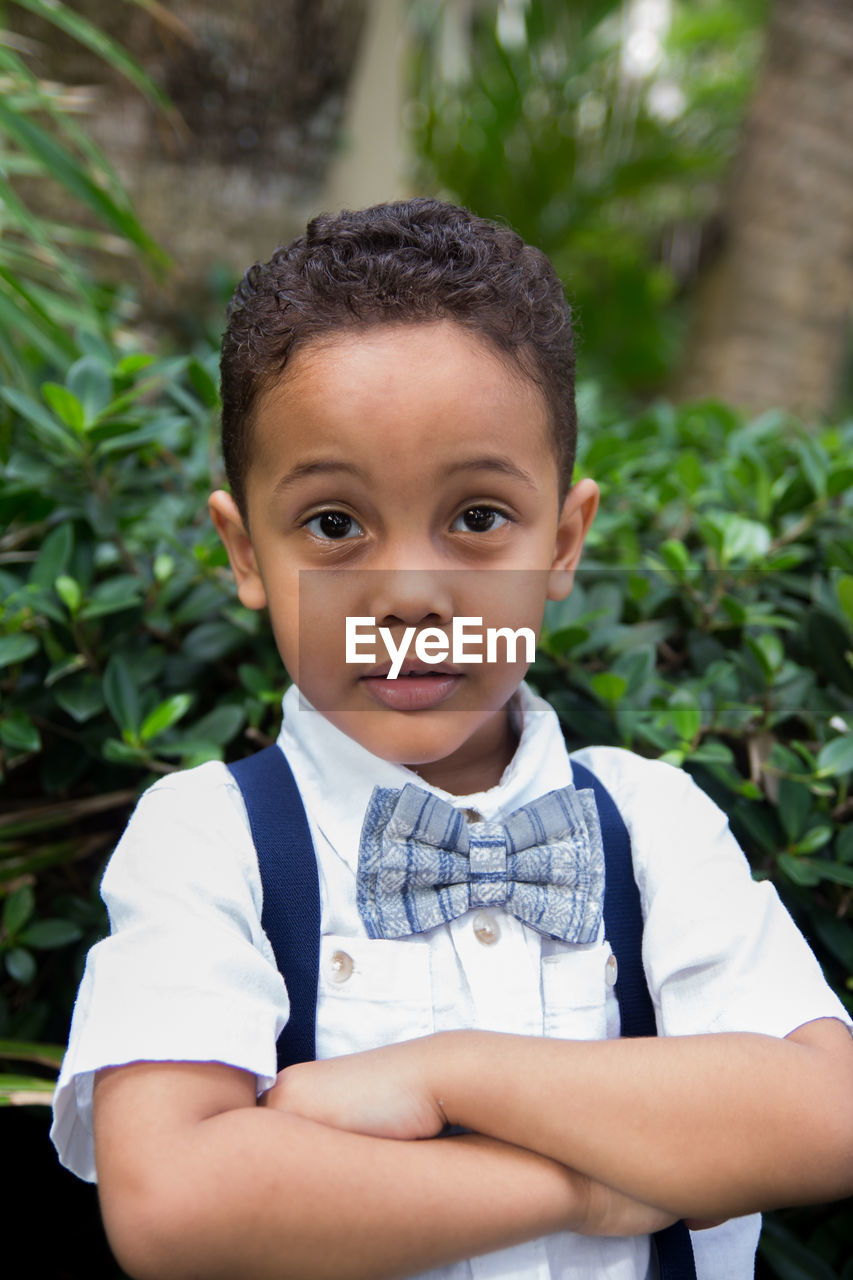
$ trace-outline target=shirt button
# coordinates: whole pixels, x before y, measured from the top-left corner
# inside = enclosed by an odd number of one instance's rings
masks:
[[[475,935],[480,943],[487,946],[495,944],[500,939],[500,928],[496,919],[486,912],[478,911],[473,920],[473,930]]]
[[[618,975],[618,963],[615,955],[611,954],[606,961],[605,970],[605,981],[607,986],[611,988],[615,985]]]
[[[353,961],[351,956],[344,951],[338,950],[331,955],[329,966],[330,971],[329,976],[332,982],[340,984],[346,982],[352,974],[353,970]]]
[[[483,816],[475,809],[471,808],[467,808],[462,811],[468,823],[475,823],[483,821]]]

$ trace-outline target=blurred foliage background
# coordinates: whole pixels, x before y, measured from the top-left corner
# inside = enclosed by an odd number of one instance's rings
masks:
[[[29,1234],[31,1266],[45,1276],[119,1275],[102,1239],[92,1192],[59,1169],[46,1140],[45,1112],[86,950],[106,929],[97,889],[104,863],[141,788],[164,771],[248,752],[274,738],[285,676],[261,620],[238,605],[204,505],[219,479],[216,351],[224,303],[240,269],[298,231],[311,212],[426,191],[511,223],[553,258],[566,284],[579,332],[580,471],[600,481],[604,500],[575,593],[549,615],[531,680],[554,704],[576,740],[617,743],[685,766],[727,811],[757,876],[773,878],[847,1007],[853,1007],[853,801],[853,563],[849,321],[853,266],[853,174],[846,137],[853,87],[853,10],[842,0],[443,0],[293,0],[161,5],[154,0],[19,0],[0,6],[0,1053],[3,1148],[14,1185],[3,1207],[21,1223],[48,1216],[64,1229]],[[759,1273],[787,1280],[853,1277],[849,1204],[771,1214],[762,1237]]]

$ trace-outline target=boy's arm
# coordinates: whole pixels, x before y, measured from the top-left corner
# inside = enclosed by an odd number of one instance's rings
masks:
[[[403,1142],[364,1136],[256,1105],[254,1076],[218,1063],[137,1063],[100,1072],[95,1085],[96,1156],[103,1216],[110,1241],[122,1265],[137,1280],[180,1280],[184,1278],[274,1280],[402,1276],[568,1227],[596,1234],[644,1234],[671,1223],[672,1216],[630,1201],[530,1151],[477,1135],[432,1142]]]
[[[376,1051],[288,1069],[281,1077],[268,1102],[329,1124],[400,1137],[436,1132],[446,1120],[553,1158],[635,1198],[662,1206],[678,1217],[719,1219],[778,1206],[835,1199],[853,1193],[853,1040],[844,1024],[823,1018],[802,1027],[783,1040],[756,1034],[722,1034],[585,1042],[474,1032],[449,1032]]]

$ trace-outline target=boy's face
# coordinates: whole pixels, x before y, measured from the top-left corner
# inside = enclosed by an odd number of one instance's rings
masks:
[[[374,618],[398,646],[409,627],[411,660],[417,635],[429,626],[450,637],[453,617],[482,618],[482,629],[526,626],[539,633],[546,599],[568,595],[587,529],[595,513],[598,493],[592,481],[581,481],[560,504],[558,470],[544,398],[532,382],[498,357],[486,344],[449,321],[336,334],[297,353],[281,381],[261,396],[252,427],[252,460],[246,482],[248,530],[229,495],[219,491],[211,500],[212,517],[227,547],[243,603],[252,609],[267,606],[284,665],[314,708],[376,755],[410,766],[428,780],[460,794],[495,785],[513,750],[506,705],[528,667],[522,643],[514,661],[471,663],[405,663],[397,680],[386,680],[389,652],[380,638],[361,647],[375,653],[373,661],[345,662],[345,617]]]

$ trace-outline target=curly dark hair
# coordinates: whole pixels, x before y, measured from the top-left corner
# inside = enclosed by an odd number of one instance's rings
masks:
[[[508,228],[447,203],[421,198],[313,218],[304,235],[276,251],[268,263],[249,267],[230,302],[221,353],[222,439],[226,471],[234,498],[245,518],[245,478],[249,463],[252,413],[259,395],[277,380],[298,348],[337,331],[367,328],[378,324],[427,322],[448,319],[481,338],[540,388],[549,410],[563,494],[570,485],[575,453],[574,347],[570,311],[560,282],[548,258]]]

